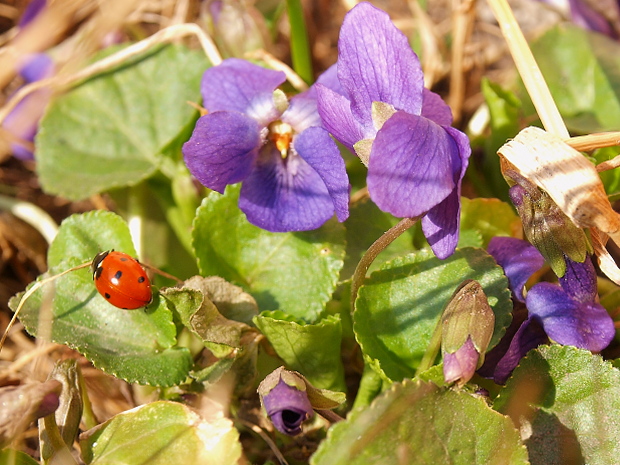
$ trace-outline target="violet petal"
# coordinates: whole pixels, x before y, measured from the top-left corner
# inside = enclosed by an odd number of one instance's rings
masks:
[[[509,281],[510,288],[515,299],[521,302],[525,301],[523,293],[525,284],[532,274],[542,268],[544,264],[544,259],[538,250],[528,242],[520,239],[509,237],[493,237],[490,242],[487,249],[489,253],[503,269]]]
[[[443,372],[445,382],[449,384],[459,380],[459,384],[464,384],[471,379],[475,372],[479,359],[480,354],[476,350],[470,336],[465,343],[455,352],[451,354],[447,353],[443,354]]]
[[[280,113],[276,108],[272,93],[286,80],[284,72],[266,69],[241,59],[231,58],[225,60],[220,64],[209,69],[204,73],[201,84],[201,91],[203,98],[203,105],[209,112],[224,111],[235,111],[246,114],[258,121],[261,126],[265,126],[279,117]]]
[[[349,201],[350,187],[344,161],[336,144],[331,138],[328,132],[321,128],[315,127],[308,129],[297,136],[293,142],[294,147],[297,152],[314,170],[322,179],[332,199],[336,215],[341,223],[349,217]]]
[[[354,148],[354,144],[365,138],[364,131],[351,112],[350,101],[342,95],[320,84],[315,85],[317,96],[317,106],[324,128],[353,153],[355,153]],[[373,129],[372,136],[376,132]]]
[[[30,54],[25,56],[20,59],[20,69],[19,73],[26,82],[30,83],[50,77],[55,73],[55,64],[51,57],[44,53],[38,53],[36,54]]]
[[[357,5],[345,16],[341,29],[339,41],[338,76],[352,103],[352,112],[365,128],[372,127],[371,107],[373,102],[378,101],[393,105],[398,110],[402,110],[415,115],[420,115],[422,108],[423,75],[417,55],[413,52],[405,35],[393,25],[388,14],[368,3],[364,2]]]
[[[245,179],[250,173],[260,145],[259,127],[256,121],[242,114],[231,112],[214,112],[201,117],[197,122],[191,137],[183,146],[183,151],[185,162],[192,174],[204,185],[223,194],[226,185],[236,183]]]
[[[262,402],[267,413],[277,430],[288,435],[296,435],[301,433],[301,424],[312,415],[313,409],[307,396],[307,393],[287,384],[281,379],[276,386],[268,393],[262,397]]]
[[[239,201],[239,207],[246,215],[249,222],[263,229],[274,232],[302,231],[316,229],[326,222],[334,214],[334,204],[325,184],[317,172],[300,156],[291,153],[285,160],[273,145],[267,145],[261,151],[254,168],[242,185]]]
[[[389,118],[378,133],[371,150],[367,180],[370,196],[380,209],[399,217],[415,217],[426,213],[432,208],[442,202],[454,190],[461,171],[461,163],[457,144],[444,128],[425,118],[400,111]]]
[[[439,95],[425,88],[423,90],[423,105],[421,115],[422,116],[429,119],[442,126],[450,126],[453,121],[452,113],[450,108]]]
[[[523,357],[531,350],[549,341],[547,336],[538,321],[534,318],[528,318],[521,323],[515,325],[511,325],[501,342],[491,351],[486,356],[484,365],[477,371],[481,376],[490,377],[498,384],[504,384],[518,365]],[[514,327],[517,328],[515,332]]]
[[[297,95],[290,100],[289,106],[286,111],[282,114],[281,120],[285,123],[289,124],[293,128],[295,133],[299,134],[310,127],[322,127],[321,119],[317,110],[317,102],[313,92],[309,91]]]
[[[554,284],[544,282],[534,285],[526,297],[526,304],[530,314],[538,318],[541,322],[545,331],[551,339],[561,344],[570,345],[597,352],[607,347],[615,335],[615,330],[613,320],[604,308],[599,304],[592,302],[581,303],[571,299],[563,289]]]
[[[19,21],[18,26],[21,28],[25,27],[35,19],[47,5],[47,0],[32,0],[27,6],[22,16]]]
[[[421,220],[422,229],[425,236],[435,255],[440,259],[445,259],[454,253],[459,237],[460,213],[460,184],[450,195],[439,204],[431,209]]]
[[[598,294],[597,289],[597,283],[596,272],[592,263],[590,256],[586,256],[584,263],[575,262],[565,257],[566,267],[566,271],[564,276],[559,278],[559,282],[564,291],[573,299],[579,302],[594,302]]]
[[[315,84],[319,84],[324,86],[341,95],[347,97],[347,93],[340,82],[338,78],[337,69],[337,63],[336,63],[323,72],[317,79]],[[315,85],[311,87],[315,89]]]

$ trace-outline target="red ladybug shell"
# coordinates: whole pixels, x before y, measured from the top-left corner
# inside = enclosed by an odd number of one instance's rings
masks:
[[[94,259],[91,266],[95,286],[98,292],[111,304],[122,309],[136,309],[147,306],[152,301],[152,293],[149,279],[144,269],[137,260],[122,252],[106,251],[98,254]]]

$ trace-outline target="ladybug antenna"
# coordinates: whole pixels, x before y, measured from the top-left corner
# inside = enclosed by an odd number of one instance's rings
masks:
[[[16,309],[0,341],[0,351],[1,351],[7,338],[9,332],[17,319],[19,313],[26,301],[30,296],[44,285],[55,280],[60,277],[70,272],[87,267],[91,265],[91,261],[90,261],[66,270],[60,273],[43,279],[37,282],[29,289],[24,293],[17,308]]]
[[[171,280],[175,281],[179,284],[183,283],[183,281],[175,276],[172,275],[159,269],[152,266],[141,263],[140,263],[143,267],[154,273]]]

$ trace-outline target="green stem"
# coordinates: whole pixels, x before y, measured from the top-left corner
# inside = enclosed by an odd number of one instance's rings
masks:
[[[351,313],[355,307],[355,302],[359,289],[363,283],[367,272],[370,266],[379,254],[396,239],[415,224],[419,218],[405,218],[387,231],[372,244],[360,260],[356,268],[352,277],[351,290]]]
[[[417,373],[422,373],[432,367],[439,351],[441,347],[442,325],[442,318],[440,317],[437,323],[433,333],[426,350],[420,363],[417,369]]]
[[[293,68],[298,75],[308,84],[312,83],[314,79],[312,67],[311,56],[308,37],[302,5],[300,0],[287,0],[286,2],[290,27],[291,38],[290,43]]]

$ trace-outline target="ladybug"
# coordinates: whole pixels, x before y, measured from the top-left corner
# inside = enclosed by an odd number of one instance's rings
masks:
[[[150,281],[143,267],[137,260],[125,253],[113,251],[99,252],[92,261],[91,268],[96,289],[110,304],[122,309],[136,309],[147,306],[152,301],[152,293]]]

